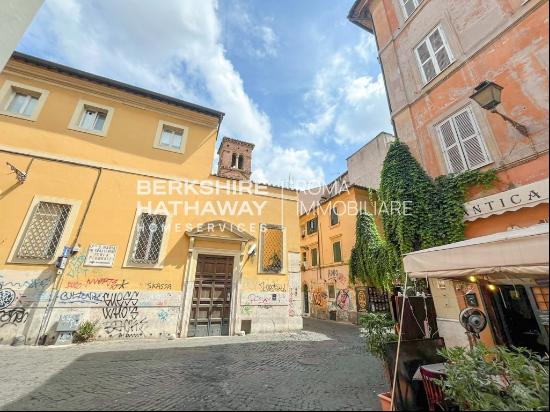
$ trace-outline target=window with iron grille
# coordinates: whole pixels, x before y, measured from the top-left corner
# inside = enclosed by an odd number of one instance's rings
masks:
[[[160,255],[167,217],[164,215],[159,215],[144,213],[139,216],[130,261],[132,264],[149,265],[153,265],[159,263]]]
[[[71,210],[71,205],[40,201],[36,206],[28,222],[23,236],[15,255],[16,258],[22,260],[49,261],[54,257]]]
[[[261,272],[266,273],[281,273],[283,269],[283,228],[279,226],[265,225],[262,228],[262,238],[261,245],[262,243],[261,260]]]

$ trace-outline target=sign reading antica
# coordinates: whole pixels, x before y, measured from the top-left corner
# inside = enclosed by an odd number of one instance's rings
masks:
[[[533,206],[540,203],[548,202],[549,198],[549,179],[536,182],[493,195],[471,201],[464,204],[465,210],[464,221],[470,221],[489,216],[495,214],[499,214],[507,211],[516,210],[523,207]]]
[[[112,267],[115,259],[117,249],[117,245],[108,245],[90,244],[86,257],[85,266],[91,266]]]

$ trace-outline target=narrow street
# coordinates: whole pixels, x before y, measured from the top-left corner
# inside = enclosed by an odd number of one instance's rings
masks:
[[[385,390],[385,380],[379,362],[366,352],[357,327],[341,323],[305,319],[303,332],[272,335],[218,338],[197,338],[180,341],[159,341],[128,343],[99,343],[61,348],[11,347],[0,347],[0,362],[3,372],[0,378],[0,385],[3,389],[0,408],[22,410],[101,410],[105,409],[126,410],[182,409],[189,410],[375,410],[379,408],[376,394]]]

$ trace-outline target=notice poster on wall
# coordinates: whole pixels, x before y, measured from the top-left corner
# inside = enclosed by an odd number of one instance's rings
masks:
[[[109,245],[91,244],[88,249],[85,264],[87,266],[112,267],[114,263],[115,255],[116,257],[117,245]]]

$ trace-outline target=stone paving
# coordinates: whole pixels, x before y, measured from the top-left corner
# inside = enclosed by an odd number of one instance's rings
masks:
[[[377,410],[379,406],[376,394],[386,390],[385,378],[378,361],[365,352],[363,343],[356,326],[328,321],[304,319],[304,332],[240,337],[201,338],[167,341],[110,342],[57,348],[49,347],[0,347],[0,409],[8,410],[159,410]]]

